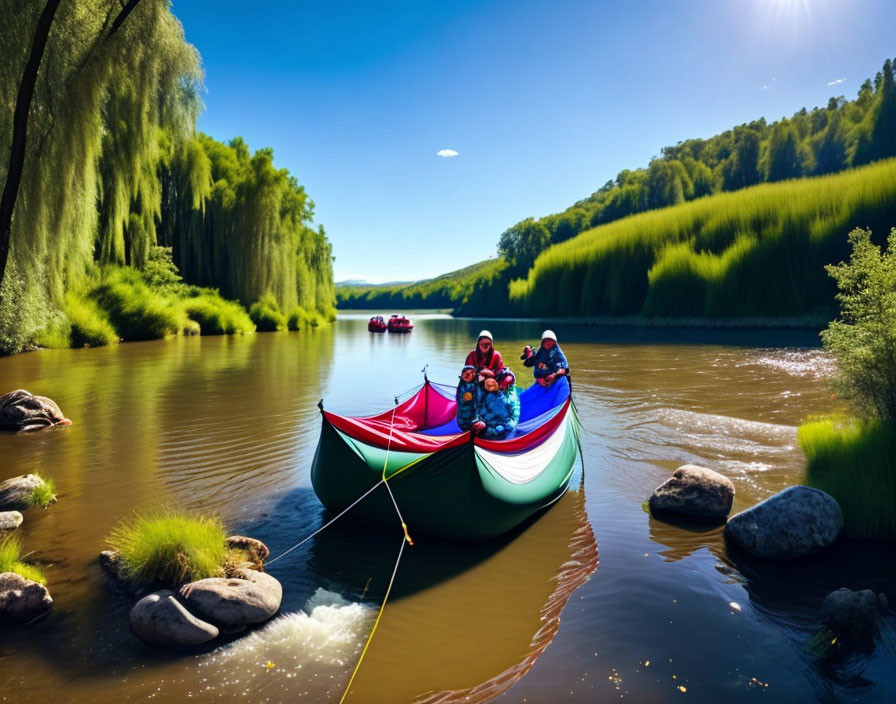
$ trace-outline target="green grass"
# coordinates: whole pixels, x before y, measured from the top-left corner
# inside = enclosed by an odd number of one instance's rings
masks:
[[[224,525],[216,518],[192,515],[182,512],[165,512],[134,517],[119,524],[112,532],[107,541],[109,547],[119,553],[125,574],[128,578],[140,583],[161,583],[175,585],[208,577],[223,575],[223,566],[229,554],[225,541],[227,535]]]
[[[46,508],[56,501],[55,485],[52,479],[47,478],[35,473],[40,480],[40,484],[34,488],[29,500],[31,505]]]
[[[287,320],[281,311],[276,299],[270,295],[265,295],[250,307],[249,312],[250,317],[257,327],[258,331],[267,332],[281,331],[287,329]]]
[[[237,334],[243,334],[255,332],[256,327],[247,313],[238,303],[224,299],[212,292],[204,292],[183,300],[182,307],[189,319],[199,323],[201,335]]]
[[[185,319],[184,315],[168,296],[149,286],[137,270],[121,267],[107,267],[103,273],[102,281],[91,293],[91,298],[109,315],[110,321],[121,338],[126,341],[159,339],[175,335],[183,329]]]
[[[35,566],[22,561],[22,551],[21,544],[17,538],[8,537],[0,541],[0,573],[7,572],[13,572],[25,578],[42,584],[46,584],[46,578],[42,570]]]
[[[119,337],[106,315],[92,299],[70,292],[65,299],[63,310],[70,324],[69,342],[67,346],[76,347],[91,346],[89,347],[103,346],[116,343]]]
[[[831,316],[834,310],[834,286],[823,268],[848,256],[847,234],[857,225],[886,234],[896,217],[896,160],[892,159],[830,176],[766,184],[631,216],[585,232],[542,253],[525,281],[512,284],[511,307],[529,315],[591,316],[602,315],[684,316]]]
[[[807,483],[832,495],[839,503],[843,512],[846,533],[853,538],[896,540],[896,428],[879,422],[850,419],[839,420],[830,419],[810,422],[799,427],[798,440],[808,460],[806,476]]]

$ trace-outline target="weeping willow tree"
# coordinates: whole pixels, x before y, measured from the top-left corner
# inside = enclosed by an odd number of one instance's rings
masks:
[[[0,288],[0,351],[20,350],[59,313],[65,292],[83,279],[93,261],[141,264],[155,236],[155,222],[161,211],[161,193],[155,173],[163,158],[160,135],[164,130],[171,140],[190,138],[200,104],[196,93],[202,76],[197,51],[184,40],[182,26],[170,12],[168,0],[145,0],[123,4],[117,0],[73,0],[60,5],[51,26],[28,117],[28,140],[11,230],[9,259]],[[0,156],[9,153],[16,96],[42,4],[23,0],[4,2],[4,17],[0,27]]]
[[[3,0],[3,21],[0,25],[0,184],[17,183],[6,268],[0,267],[0,353],[18,351],[30,345],[44,329],[65,323],[68,297],[114,265],[143,268],[153,244],[169,244],[187,282],[214,287],[246,304],[272,296],[285,313],[298,309],[327,314],[334,301],[330,247],[322,228],[311,229],[313,206],[302,187],[286,170],[274,168],[271,149],[251,154],[241,139],[226,145],[195,133],[202,76],[198,53],[186,40],[168,0]],[[13,179],[5,172],[24,142],[24,157]],[[27,142],[16,115],[27,117]],[[29,92],[30,106],[22,111],[22,92]]]
[[[247,144],[239,137],[225,145],[203,134],[174,152],[162,179],[165,194],[161,242],[173,247],[175,260],[185,280],[195,284],[216,287],[228,298],[236,298],[246,305],[272,295],[282,311],[288,313],[296,308],[325,313],[329,312],[334,302],[331,248],[322,227],[312,228],[314,205],[296,179],[285,169],[274,168],[272,149],[261,149],[252,154]]]

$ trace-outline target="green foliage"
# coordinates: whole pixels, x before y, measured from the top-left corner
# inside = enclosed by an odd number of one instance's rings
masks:
[[[93,346],[103,346],[116,343],[119,337],[106,315],[99,307],[94,300],[74,292],[68,292],[64,298],[63,310],[69,324],[69,346],[74,347]]]
[[[259,331],[264,332],[268,332],[281,331],[287,329],[287,323],[286,316],[281,312],[277,300],[271,294],[267,294],[249,308],[249,315]]]
[[[108,315],[115,329],[124,341],[159,339],[177,334],[183,327],[184,316],[165,296],[161,295],[146,284],[139,272],[129,268],[111,267],[103,271],[102,282],[91,291],[90,296]]]
[[[288,329],[294,331],[317,328],[326,321],[320,313],[307,311],[300,307],[296,307],[289,315],[287,321]]]
[[[122,10],[119,0],[82,0],[61,5],[55,17],[32,103],[25,168],[13,223],[10,261],[0,286],[0,353],[17,352],[38,343],[47,346],[107,344],[117,338],[105,316],[123,339],[148,339],[196,329],[176,301],[195,296],[182,286],[176,264],[188,283],[211,287],[247,304],[270,292],[284,311],[299,307],[327,316],[334,306],[331,251],[323,227],[311,228],[313,205],[300,184],[284,169],[275,169],[271,149],[251,153],[239,137],[227,145],[195,134],[202,75],[197,50],[187,42],[167,0],[141,0],[112,38],[107,23]],[[9,150],[16,93],[42,3],[18,3],[0,25],[0,155]],[[207,329],[247,331],[250,327],[237,311],[207,300],[191,304],[195,316],[207,313]],[[117,271],[122,265],[143,271],[143,282]],[[96,265],[104,269],[102,285],[94,282]]]
[[[883,251],[871,241],[871,230],[855,229],[848,236],[852,249],[849,261],[827,266],[827,270],[837,283],[838,291],[836,298],[840,305],[840,315],[822,334],[823,345],[837,357],[837,372],[834,382],[835,388],[851,402],[862,416],[878,419],[896,425],[896,227],[890,231],[887,250]]]
[[[484,287],[492,285],[496,277],[503,277],[508,264],[502,259],[491,259],[434,278],[409,284],[366,285],[344,285],[337,288],[336,295],[339,309],[363,309],[398,310],[404,308],[459,308],[473,304],[482,297]],[[498,299],[506,301],[506,283]]]
[[[135,582],[149,584],[161,583],[174,586],[186,582],[210,577],[223,575],[223,566],[228,554],[226,543],[227,532],[219,519],[172,511],[145,515],[137,515],[120,523],[112,532],[107,541],[109,548],[118,552],[125,574]]]
[[[254,332],[257,328],[247,313],[238,303],[221,298],[216,292],[212,292],[202,289],[196,289],[203,292],[183,300],[182,309],[190,319],[198,323],[200,327],[200,334],[205,335],[234,334],[245,334]]]
[[[524,276],[529,270],[540,253],[550,245],[551,236],[544,224],[537,222],[532,218],[528,218],[508,229],[500,237],[498,245],[498,253],[508,262],[510,276]]]
[[[39,478],[40,482],[33,490],[29,500],[30,505],[45,508],[56,501],[55,486],[53,481],[38,474],[34,474]]]
[[[175,286],[183,281],[174,262],[171,247],[150,246],[147,261],[142,271],[143,277],[148,285],[155,288]]]
[[[46,577],[41,569],[31,564],[26,563],[22,561],[22,549],[21,544],[17,538],[13,537],[6,537],[0,541],[0,573],[11,572],[18,574],[25,578],[42,584],[46,584]]]
[[[720,194],[597,227],[542,253],[525,283],[514,284],[511,304],[531,315],[597,316],[602,315],[727,316],[790,316],[829,320],[834,311],[833,288],[823,266],[841,260],[847,253],[846,232],[860,224],[878,227],[891,220],[896,204],[896,159],[831,176],[763,185],[731,194]]]
[[[803,424],[798,431],[798,441],[807,457],[807,483],[832,495],[839,503],[843,512],[846,533],[855,538],[896,540],[896,427],[880,421],[836,420],[823,420]]]

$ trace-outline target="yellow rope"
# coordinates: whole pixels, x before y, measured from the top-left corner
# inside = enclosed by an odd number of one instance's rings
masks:
[[[404,533],[399,551],[388,586],[374,624],[362,650],[355,667],[340,700],[340,704],[344,702],[349,692],[381,619],[393,585],[406,542],[409,546],[414,544],[409,534],[407,526],[402,516],[386,476],[386,472],[388,468],[388,462],[394,428],[395,406],[393,408],[390,424],[390,431],[388,440],[381,481],[386,486],[401,524]]]
[[[387,590],[372,629],[364,646],[351,676],[340,700],[340,704],[343,704],[349,692],[377,628],[379,624],[391,591],[400,561],[406,542],[405,537],[402,537],[400,549]]]

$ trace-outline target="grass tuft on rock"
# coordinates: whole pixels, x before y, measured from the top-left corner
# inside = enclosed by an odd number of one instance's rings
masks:
[[[843,512],[845,532],[852,538],[896,540],[896,468],[896,429],[883,421],[841,420],[828,419],[806,423],[798,428],[798,442],[808,458],[806,480],[809,485],[827,492],[837,500]]]
[[[224,574],[223,567],[228,555],[226,543],[227,532],[220,519],[204,516],[196,516],[183,512],[170,511],[162,513],[135,516],[118,524],[107,540],[109,547],[119,553],[124,573],[127,578],[140,583],[161,583],[173,585]]]
[[[33,490],[30,499],[30,505],[45,508],[56,501],[55,485],[52,479],[46,478],[39,474],[35,474],[41,482]]]
[[[8,537],[0,541],[0,573],[11,572],[18,574],[25,578],[42,584],[46,584],[46,578],[42,570],[35,566],[22,561],[22,549],[21,544],[17,538],[12,537]]]

